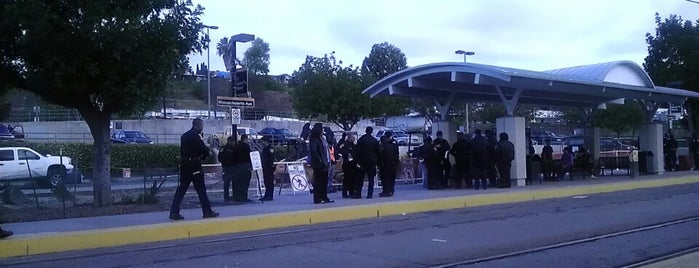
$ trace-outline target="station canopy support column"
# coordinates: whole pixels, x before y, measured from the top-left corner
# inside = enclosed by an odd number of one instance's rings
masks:
[[[653,174],[664,174],[664,168],[663,131],[663,125],[658,123],[653,123],[653,118],[659,107],[658,102],[643,100],[638,102],[646,114],[646,118],[648,119],[648,123],[640,126],[639,137],[639,151],[648,151],[652,153],[651,163],[647,164],[648,173]]]

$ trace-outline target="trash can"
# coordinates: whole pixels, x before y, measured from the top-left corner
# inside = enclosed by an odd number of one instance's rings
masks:
[[[650,174],[653,166],[653,160],[654,154],[650,151],[640,151],[639,154],[639,173],[642,174]]]

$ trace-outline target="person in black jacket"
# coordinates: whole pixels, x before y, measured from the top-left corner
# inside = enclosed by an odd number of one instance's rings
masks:
[[[497,187],[498,183],[497,182],[497,172],[495,152],[495,148],[498,142],[496,137],[496,133],[490,130],[486,130],[483,135],[487,138],[488,144],[488,160],[486,170],[488,181],[489,186]]]
[[[235,170],[233,169],[234,163],[233,163],[235,144],[236,146],[236,139],[234,136],[230,136],[227,138],[227,142],[219,153],[218,155],[218,159],[221,164],[222,168],[223,176],[223,188],[224,186],[223,194],[223,198],[225,202],[232,201],[229,193]]]
[[[261,139],[261,144],[263,147],[261,155],[261,159],[263,172],[263,176],[265,188],[265,192],[264,196],[259,201],[273,201],[274,183],[274,174],[275,168],[274,161],[275,163],[274,149],[271,143],[269,143],[269,136],[266,136]]]
[[[466,140],[466,135],[463,133],[457,133],[457,142],[453,144],[453,145],[449,153],[454,156],[455,160],[454,169],[454,186],[456,189],[460,189],[464,181],[466,182],[466,187],[470,189],[471,185],[470,181],[468,178],[470,170],[469,147],[469,141]]]
[[[511,188],[511,182],[510,184],[511,175],[510,173],[511,169],[511,163],[514,159],[515,155],[515,151],[514,144],[509,141],[509,137],[507,133],[503,132],[499,134],[500,139],[496,146],[495,151],[495,157],[496,163],[500,177],[500,183],[498,188]]]
[[[428,136],[424,141],[423,146],[421,150],[421,156],[424,162],[424,164],[427,170],[427,190],[440,190],[444,188],[440,186],[441,172],[441,159],[437,151],[433,146],[432,138]]]
[[[350,134],[346,136],[345,141],[341,143],[338,149],[339,154],[342,158],[343,163],[342,168],[343,174],[342,197],[345,198],[349,198],[353,196],[358,196],[356,187],[357,173],[356,148],[354,135]]]
[[[310,164],[313,169],[313,198],[314,204],[318,204],[333,203],[334,201],[329,199],[327,195],[328,173],[330,163],[329,150],[329,146],[323,135],[322,123],[316,123],[311,130],[309,137],[309,152]]]
[[[488,141],[482,134],[481,129],[476,129],[474,137],[471,141],[471,162],[472,184],[475,190],[478,190],[481,186],[484,190],[488,188],[487,187],[487,171],[489,159],[488,150]]]
[[[251,163],[250,154],[251,150],[248,144],[249,139],[248,135],[242,135],[240,140],[236,144],[233,151],[234,151],[232,163],[233,165],[232,192],[233,201],[240,203],[249,203],[253,201],[248,198],[248,191],[250,184],[252,164]]]
[[[203,218],[211,218],[216,217],[220,214],[215,212],[211,209],[210,202],[207,195],[204,180],[204,174],[202,168],[201,161],[209,156],[209,149],[202,139],[201,134],[204,127],[203,120],[199,119],[194,119],[192,123],[192,128],[181,136],[180,153],[180,182],[175,193],[171,207],[169,219],[174,220],[181,220],[185,218],[180,213],[180,206],[186,192],[190,184],[193,184],[198,195],[203,213]]]
[[[440,157],[440,169],[439,174],[440,172],[439,183],[441,188],[449,188],[448,182],[450,177],[451,169],[451,164],[447,154],[450,149],[450,145],[448,141],[443,138],[443,133],[441,130],[436,132],[436,138],[433,142],[434,146],[438,153]]]
[[[381,197],[390,197],[394,195],[397,167],[399,163],[399,150],[397,142],[393,139],[391,131],[386,131],[384,135],[381,147],[380,167],[379,167],[382,186],[382,192],[378,195]]]
[[[380,154],[380,144],[372,135],[374,129],[370,126],[365,129],[365,134],[360,137],[357,143],[357,158],[359,169],[357,182],[358,196],[352,198],[361,198],[362,188],[365,174],[368,181],[367,199],[373,198],[373,194],[375,179],[377,162]]]

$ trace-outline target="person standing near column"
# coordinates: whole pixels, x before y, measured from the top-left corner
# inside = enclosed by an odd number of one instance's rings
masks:
[[[327,195],[328,172],[330,164],[329,149],[328,145],[323,135],[322,123],[316,123],[311,130],[309,138],[309,152],[310,164],[313,169],[313,198],[314,204],[318,204],[333,203],[334,201],[329,199]]]
[[[202,168],[202,160],[209,156],[209,149],[202,139],[201,134],[204,128],[203,120],[198,118],[193,120],[191,129],[186,132],[181,136],[180,153],[180,182],[174,196],[169,218],[172,220],[181,220],[185,218],[180,213],[180,205],[190,184],[193,184],[198,195],[202,210],[203,218],[210,218],[217,217],[219,213],[214,212],[211,207],[204,182],[204,174]]]
[[[265,192],[264,196],[259,201],[273,201],[274,183],[274,172],[275,168],[274,164],[275,160],[274,154],[274,150],[273,146],[269,142],[269,136],[266,136],[261,139],[261,143],[263,147],[261,155],[261,159],[263,171],[263,175],[265,188]]]
[[[379,195],[379,197],[390,197],[394,195],[397,167],[399,164],[399,150],[397,142],[393,139],[391,131],[386,131],[384,135],[381,152],[380,162],[380,177],[382,184],[382,191]]]
[[[496,146],[495,151],[495,158],[497,167],[500,177],[498,188],[510,188],[511,186],[510,180],[512,175],[510,174],[511,168],[511,163],[514,159],[515,155],[515,151],[514,144],[509,141],[509,137],[507,133],[503,132],[499,134],[500,139]]]
[[[363,184],[365,174],[368,181],[367,199],[372,199],[376,173],[376,167],[380,151],[380,143],[372,136],[373,128],[369,125],[365,130],[365,134],[360,137],[357,143],[357,152],[358,164],[360,169],[357,179],[358,186],[357,186],[359,198],[361,198],[361,191]]]

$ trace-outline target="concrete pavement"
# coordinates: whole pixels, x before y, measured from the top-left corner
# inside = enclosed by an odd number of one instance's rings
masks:
[[[491,188],[487,190],[456,189],[429,191],[418,185],[407,185],[397,186],[395,197],[354,200],[350,199],[341,199],[338,193],[330,195],[337,202],[330,204],[312,204],[312,196],[307,193],[298,193],[284,192],[273,201],[259,204],[231,205],[214,200],[215,210],[222,215],[214,219],[201,219],[201,209],[189,209],[181,211],[186,220],[176,222],[168,221],[168,211],[135,214],[4,224],[3,228],[14,231],[16,236],[0,241],[0,257],[20,256],[162,241],[259,230],[350,220],[468,207],[574,196],[699,182],[699,173],[687,171],[631,179],[626,176],[607,176],[594,179],[554,182],[546,182],[540,185],[502,189]],[[195,194],[192,189],[189,194]]]

